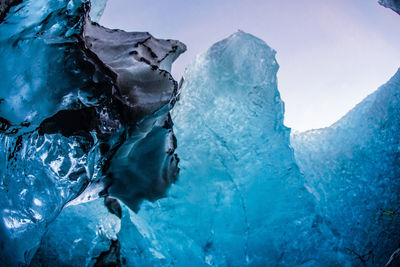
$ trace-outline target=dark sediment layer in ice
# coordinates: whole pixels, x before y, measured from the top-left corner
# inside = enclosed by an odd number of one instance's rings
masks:
[[[30,262],[49,224],[54,221],[66,205],[72,205],[110,195],[117,197],[134,210],[143,199],[154,200],[164,195],[170,184],[176,180],[178,171],[178,159],[175,153],[176,143],[169,111],[174,104],[178,85],[169,72],[171,63],[186,49],[182,43],[172,40],[159,40],[146,33],[132,33],[107,29],[91,22],[88,15],[89,5],[87,1],[33,1],[25,0],[11,8],[1,3],[1,14],[5,19],[0,25],[0,64],[3,77],[0,82],[0,138],[1,142],[0,195],[1,220],[0,225],[1,253],[5,263]]]

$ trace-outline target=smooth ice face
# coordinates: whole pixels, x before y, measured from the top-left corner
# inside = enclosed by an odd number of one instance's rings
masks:
[[[4,20],[0,25],[0,65],[3,77],[0,81],[0,155],[2,167],[0,171],[0,228],[1,254],[3,262],[13,264],[30,262],[47,228],[66,207],[109,195],[118,197],[132,209],[136,209],[143,199],[154,200],[164,195],[171,183],[175,181],[178,173],[175,137],[169,112],[174,103],[178,85],[169,73],[170,65],[185,48],[182,43],[172,40],[159,40],[146,33],[132,33],[110,30],[91,22],[88,15],[90,4],[84,0],[60,1],[44,0],[40,1],[27,0],[19,2],[13,1],[6,5],[1,1],[1,15]],[[40,255],[47,255],[42,247],[36,259],[41,261]]]
[[[391,80],[365,99],[339,121],[330,127],[292,135],[292,143],[297,161],[306,178],[307,184],[317,199],[323,216],[327,219],[337,239],[342,243],[341,249],[348,254],[354,265],[383,266],[388,260],[392,252],[396,250],[400,236],[399,226],[398,228],[400,200],[399,190],[400,186],[400,139],[399,135],[400,125],[400,69]]]
[[[317,246],[323,248],[328,245],[316,233],[323,223],[315,209],[313,198],[303,185],[303,179],[294,160],[293,152],[289,145],[289,129],[283,125],[283,105],[277,89],[276,74],[278,67],[274,51],[261,40],[249,34],[240,31],[214,45],[204,54],[196,58],[186,71],[179,100],[172,114],[178,139],[181,162],[180,180],[170,190],[169,197],[152,204],[144,205],[137,215],[136,225],[139,229],[151,227],[151,235],[143,234],[142,242],[152,243],[150,236],[154,236],[159,245],[151,248],[157,252],[151,257],[145,253],[141,256],[143,261],[150,261],[160,265],[167,264],[182,265],[189,257],[194,265],[219,265],[223,266],[264,265],[272,262],[283,265],[310,264],[317,262],[330,263],[330,259],[314,252]]]

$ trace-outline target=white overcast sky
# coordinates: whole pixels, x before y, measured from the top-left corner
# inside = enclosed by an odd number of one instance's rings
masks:
[[[185,67],[196,55],[205,51],[214,43],[228,36],[239,29],[243,30],[260,38],[277,51],[277,58],[280,68],[278,75],[278,86],[286,106],[285,122],[287,126],[297,130],[304,130],[328,126],[337,120],[365,97],[387,81],[400,66],[400,16],[392,11],[377,4],[377,0],[171,0],[167,1],[153,0],[109,0],[100,23],[108,28],[118,28],[130,31],[148,31],[156,37],[163,38],[177,39],[185,43],[189,49],[173,65],[173,75],[178,81],[182,75]]]

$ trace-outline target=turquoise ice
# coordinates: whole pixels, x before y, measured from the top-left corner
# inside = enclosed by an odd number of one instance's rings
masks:
[[[276,52],[263,41],[241,30],[212,46],[189,65],[179,86],[170,73],[172,63],[186,48],[180,41],[156,39],[148,33],[111,30],[91,22],[99,19],[107,1],[65,0],[15,1],[0,2],[0,165],[0,254],[2,263],[11,266],[338,266],[384,266],[399,245],[400,173],[400,69],[390,80],[330,127],[293,134],[284,124],[284,105],[278,90]],[[381,0],[381,4],[398,11],[398,0]]]

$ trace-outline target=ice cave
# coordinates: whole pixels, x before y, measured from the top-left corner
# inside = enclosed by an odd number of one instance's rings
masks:
[[[171,64],[189,47],[177,40],[155,38],[149,33],[109,29],[97,24],[106,4],[106,0],[0,0],[0,210],[0,266],[385,266],[400,267],[400,70],[387,82],[366,98],[330,127],[294,133],[284,125],[285,106],[278,89],[277,74],[279,68],[275,50],[254,35],[240,30],[213,45],[189,64],[180,82],[171,77]],[[380,4],[400,14],[400,0],[380,0]]]

